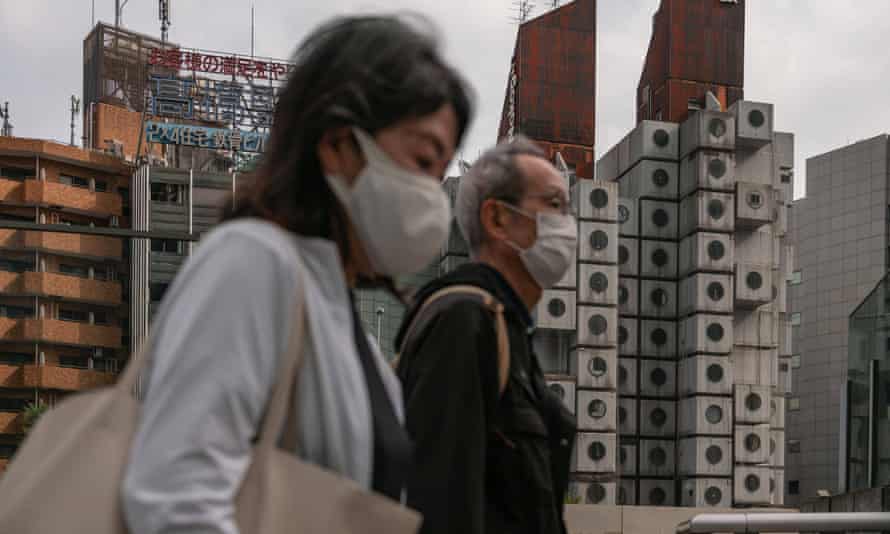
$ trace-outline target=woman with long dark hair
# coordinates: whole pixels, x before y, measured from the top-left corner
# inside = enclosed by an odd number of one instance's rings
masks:
[[[290,332],[294,296],[299,282],[306,298],[307,345],[295,392],[298,450],[302,457],[394,499],[401,499],[411,459],[411,442],[402,428],[402,399],[397,379],[362,328],[352,298],[352,290],[361,279],[387,286],[393,277],[419,271],[433,259],[448,233],[450,210],[440,182],[473,114],[468,88],[442,57],[422,18],[342,17],[317,29],[297,48],[295,67],[279,100],[267,150],[251,181],[233,198],[221,224],[204,238],[172,284],[154,325],[140,428],[134,440],[122,491],[126,518],[133,534],[188,532],[236,534],[233,505],[276,374]]]

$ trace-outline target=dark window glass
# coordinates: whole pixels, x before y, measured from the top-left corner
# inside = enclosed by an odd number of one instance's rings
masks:
[[[619,264],[622,265],[626,264],[629,259],[629,253],[627,248],[623,245],[619,245],[618,254]]]
[[[108,186],[107,182],[101,181],[96,181],[95,184],[95,191],[98,192],[106,192],[108,188]]]
[[[670,136],[666,130],[662,129],[657,129],[653,134],[653,141],[657,147],[663,147],[667,146],[670,140]]]
[[[596,483],[591,483],[588,487],[586,492],[587,504],[597,504],[601,503],[605,499],[606,491],[602,484]]]
[[[601,293],[605,292],[609,284],[607,276],[603,273],[597,272],[592,274],[589,281],[590,287],[595,293]]]
[[[21,273],[34,270],[34,263],[31,261],[22,260],[0,259],[0,271],[12,272],[17,273]]]
[[[727,168],[726,164],[723,160],[719,159],[712,159],[708,164],[708,171],[711,177],[716,179],[720,179],[725,175]]]
[[[651,490],[649,494],[649,499],[651,504],[657,506],[664,505],[667,499],[667,495],[665,491],[660,487],[656,487]]]
[[[79,177],[67,175],[60,175],[59,182],[65,185],[82,188],[89,188],[89,180]]]
[[[657,248],[652,254],[651,258],[654,265],[658,267],[662,267],[666,266],[669,260],[669,256],[667,252],[661,248]]]
[[[178,184],[171,184],[155,182],[150,185],[151,195],[151,200],[157,202],[181,204],[183,203],[182,192],[182,186]]]
[[[595,399],[589,403],[588,408],[588,414],[591,418],[595,419],[599,419],[605,416],[607,412],[607,408],[606,403],[599,399]]]
[[[707,367],[706,372],[707,377],[710,382],[715,383],[719,383],[723,379],[724,375],[724,371],[722,366],[718,364],[712,364]]]
[[[706,330],[706,334],[709,339],[714,342],[718,342],[722,340],[725,334],[725,331],[722,325],[718,323],[713,323],[708,326]]]
[[[667,332],[662,328],[658,327],[653,330],[650,335],[650,339],[655,346],[661,347],[667,343],[668,337]]]
[[[169,239],[151,239],[151,250],[154,252],[158,252],[172,254],[180,254],[180,241]]]
[[[649,460],[651,464],[657,467],[661,467],[665,465],[667,460],[667,455],[665,451],[662,447],[655,447],[650,451],[649,456]]]
[[[590,236],[590,244],[593,249],[597,251],[603,250],[607,247],[609,242],[608,235],[601,230],[595,230]]]
[[[153,302],[158,302],[162,300],[164,295],[169,287],[169,283],[150,283],[150,300]]]
[[[597,336],[603,334],[606,330],[608,325],[606,318],[601,315],[595,315],[590,318],[588,322],[588,326],[590,333]]]
[[[650,375],[650,379],[653,384],[658,387],[664,386],[667,381],[667,375],[665,371],[661,368],[656,368],[651,371]]]
[[[707,448],[705,453],[706,459],[710,465],[715,465],[721,462],[723,458],[723,451],[718,445],[712,445]]]
[[[720,241],[714,240],[709,243],[707,249],[709,258],[714,261],[720,260],[724,257],[725,253],[725,248],[724,244]]]
[[[84,278],[88,278],[88,270],[86,267],[64,264],[59,264],[59,272],[66,275],[79,277]]]
[[[705,494],[705,499],[706,503],[712,506],[715,506],[721,502],[722,498],[722,492],[719,488],[715,486],[711,486],[706,489]]]
[[[561,399],[564,400],[566,393],[565,388],[561,384],[557,383],[549,384],[549,389]]]
[[[753,393],[749,393],[745,399],[745,404],[746,408],[750,411],[756,411],[760,409],[762,405],[762,400],[759,394]]]
[[[598,441],[592,443],[588,448],[588,455],[590,459],[594,461],[598,461],[605,457],[606,453],[606,448],[604,444]]]
[[[765,122],[765,117],[762,111],[758,109],[754,109],[749,112],[748,117],[749,124],[754,127],[757,128],[761,127]]]
[[[665,425],[667,421],[667,413],[662,408],[658,407],[653,410],[650,414],[650,421],[654,426],[659,428]]]
[[[26,307],[9,305],[0,305],[0,316],[15,319],[29,318],[34,316],[34,309]]]
[[[34,356],[30,354],[24,353],[4,352],[0,352],[0,364],[9,365],[20,365],[30,363],[34,361]]]
[[[669,215],[664,209],[658,208],[653,212],[652,217],[652,222],[656,227],[663,228],[667,226],[669,222]]]
[[[800,492],[799,485],[799,481],[797,480],[790,480],[788,486],[788,493],[791,495],[798,495]]]
[[[744,482],[745,488],[750,492],[756,492],[760,487],[760,479],[756,475],[750,474],[745,477]]]
[[[60,309],[58,313],[58,318],[63,321],[78,322],[88,322],[88,313],[84,311],[78,310],[64,309]]]
[[[591,374],[596,377],[600,377],[606,373],[608,366],[606,360],[598,356],[591,359],[588,364],[588,369]]]
[[[717,405],[711,405],[706,409],[705,413],[705,417],[707,421],[711,424],[717,424],[721,422],[723,417],[723,411],[721,407]]]
[[[548,306],[548,310],[550,314],[554,317],[558,318],[564,315],[566,311],[566,306],[565,302],[561,299],[554,298],[549,301]]]
[[[23,410],[27,405],[30,401],[28,399],[0,398],[0,411],[7,412],[15,412]]]
[[[597,209],[601,209],[606,207],[608,203],[609,197],[607,191],[601,188],[597,188],[592,191],[590,195],[590,201],[592,206]]]
[[[94,317],[94,323],[98,325],[105,325],[109,324],[108,314],[104,311],[97,311],[93,313]]]
[[[88,368],[88,359],[84,357],[76,356],[59,356],[59,366],[62,367],[82,369]]]

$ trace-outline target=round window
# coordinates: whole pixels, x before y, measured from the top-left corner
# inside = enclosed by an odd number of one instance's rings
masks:
[[[725,254],[725,247],[722,242],[717,240],[713,240],[707,245],[708,256],[712,261],[717,261],[723,258]]]
[[[748,434],[745,438],[744,443],[745,449],[750,452],[755,452],[760,450],[762,444],[759,436],[755,434]]]
[[[667,343],[668,337],[667,332],[662,328],[658,327],[653,330],[650,335],[650,339],[654,345],[659,347],[663,346]]]
[[[708,130],[713,137],[718,138],[722,138],[726,134],[727,128],[726,122],[722,119],[718,118],[712,118],[709,123]]]
[[[723,458],[723,451],[719,446],[715,445],[711,445],[706,449],[705,454],[706,459],[710,465],[715,465],[721,462]]]
[[[666,424],[667,420],[667,413],[662,408],[658,407],[651,412],[649,417],[650,421],[655,427],[660,428]]]
[[[618,300],[619,304],[626,304],[629,299],[629,293],[626,287],[622,285],[618,289]]]
[[[554,298],[549,301],[548,306],[548,312],[554,317],[560,317],[564,315],[566,311],[566,307],[565,303],[562,299],[558,299]]]
[[[558,383],[554,383],[549,385],[549,389],[555,394],[562,399],[565,399],[566,392],[564,387]]]
[[[651,464],[657,467],[661,467],[665,465],[667,461],[667,455],[665,451],[662,447],[655,447],[650,451],[649,456],[649,460]]]
[[[707,326],[706,333],[707,337],[713,342],[717,342],[721,341],[724,337],[725,333],[724,329],[722,325],[718,323],[713,323]]]
[[[654,265],[660,268],[666,266],[669,260],[669,256],[667,252],[661,248],[657,248],[652,254],[651,259]]]
[[[722,492],[719,488],[715,486],[711,486],[706,489],[705,494],[705,502],[711,506],[715,506],[719,504],[722,500]]]
[[[607,411],[607,406],[602,400],[598,399],[593,399],[588,405],[588,414],[591,418],[595,419],[599,419],[605,416]]]
[[[618,374],[618,380],[620,385],[623,385],[627,383],[628,375],[627,369],[622,365],[619,365]]]
[[[604,444],[598,441],[597,441],[590,444],[588,448],[588,455],[590,459],[594,461],[598,461],[604,458],[606,454],[606,448]]]
[[[649,494],[649,500],[651,505],[659,506],[664,505],[667,499],[667,494],[662,488],[656,487],[651,490]]]
[[[660,308],[666,306],[668,303],[668,294],[664,289],[660,288],[656,288],[651,292],[650,297],[652,303],[655,307]]]
[[[717,282],[711,282],[707,287],[706,292],[710,299],[714,302],[718,302],[723,299],[725,295],[725,291],[724,287],[721,283]]]
[[[618,411],[618,420],[619,424],[623,424],[626,422],[627,416],[627,412],[624,406],[619,406]]]
[[[744,483],[745,487],[748,491],[752,493],[757,491],[760,487],[760,479],[756,475],[750,474],[744,478]]]
[[[659,188],[662,188],[668,185],[669,181],[669,176],[666,170],[662,169],[658,169],[653,172],[652,177],[652,181],[655,186]]]
[[[713,199],[709,201],[707,207],[708,215],[715,220],[720,220],[723,216],[725,212],[724,204],[721,200],[717,199]]]
[[[667,146],[670,140],[670,136],[666,130],[662,129],[657,129],[653,134],[653,141],[657,147],[663,147]]]
[[[624,205],[618,205],[618,220],[620,224],[624,224],[629,220],[630,216],[630,211],[628,207]]]
[[[602,335],[606,331],[608,324],[606,318],[601,315],[595,315],[591,316],[588,322],[588,328],[591,334],[597,336]]]
[[[602,376],[606,373],[608,366],[606,360],[598,356],[597,356],[590,359],[588,363],[588,369],[591,375],[598,377]]]
[[[721,159],[716,159],[716,158],[709,161],[708,166],[708,172],[711,177],[715,179],[720,179],[725,175],[727,168],[726,163]]]
[[[762,400],[759,394],[753,393],[749,393],[745,399],[745,404],[746,408],[750,411],[756,411],[760,409],[762,405]]]
[[[601,188],[598,188],[593,190],[590,194],[590,202],[593,207],[597,209],[601,209],[606,207],[608,203],[609,197],[607,191]]]
[[[650,379],[653,384],[658,387],[664,386],[667,381],[667,375],[665,371],[661,368],[656,368],[651,371],[650,375]]]
[[[669,222],[669,214],[663,209],[659,208],[653,211],[652,217],[652,221],[655,226],[659,228],[663,228],[667,226]]]
[[[763,205],[763,195],[759,192],[753,191],[748,193],[747,198],[747,202],[749,206],[753,209],[760,209]]]
[[[604,273],[600,272],[595,272],[590,277],[589,284],[592,291],[596,293],[601,293],[605,292],[609,284],[608,279]]]
[[[587,488],[586,492],[587,504],[597,504],[601,503],[604,499],[606,494],[606,490],[601,484],[597,483],[591,483]]]
[[[749,124],[755,128],[761,127],[765,122],[765,117],[762,111],[758,109],[754,109],[749,112],[748,117]]]
[[[618,341],[619,345],[625,345],[629,337],[627,329],[623,326],[618,326]]]
[[[589,239],[590,245],[593,249],[598,251],[603,250],[608,246],[609,239],[606,233],[601,230],[597,230],[592,232]]]
[[[718,383],[723,380],[724,376],[724,371],[722,366],[718,364],[710,364],[706,370],[706,375],[709,382],[714,383]]]
[[[723,418],[723,411],[721,407],[717,405],[710,405],[705,412],[705,417],[709,424],[717,424],[721,422]]]
[[[763,283],[763,278],[761,274],[755,271],[747,273],[746,279],[746,283],[749,288],[753,290],[758,290],[762,287]]]
[[[619,245],[618,252],[618,260],[620,265],[623,265],[627,263],[629,259],[629,252],[625,245]]]

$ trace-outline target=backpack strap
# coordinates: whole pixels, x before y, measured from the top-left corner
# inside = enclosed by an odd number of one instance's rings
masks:
[[[495,327],[497,342],[498,373],[499,393],[502,394],[506,387],[510,365],[510,351],[508,334],[503,304],[487,291],[481,288],[470,285],[455,285],[438,290],[428,297],[414,316],[407,328],[397,355],[392,364],[394,368],[398,366],[401,354],[410,347],[416,335],[424,330],[431,320],[440,312],[455,302],[467,300],[474,300],[493,313],[495,320]]]

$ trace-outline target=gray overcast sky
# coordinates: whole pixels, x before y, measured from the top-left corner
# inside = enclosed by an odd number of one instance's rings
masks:
[[[804,193],[805,158],[890,130],[890,112],[884,87],[890,85],[890,59],[884,39],[890,34],[890,3],[886,0],[747,0],[746,99],[772,101],[776,106],[776,128],[796,133],[796,197]],[[256,54],[286,58],[303,35],[321,21],[333,15],[380,10],[416,9],[432,18],[442,30],[447,54],[471,82],[478,94],[479,112],[463,150],[468,160],[495,140],[516,29],[510,22],[512,0],[348,0],[306,1],[256,0]],[[69,95],[80,95],[82,86],[82,41],[91,27],[91,0],[0,0],[0,58],[0,102],[9,100],[16,135],[67,140]],[[649,39],[651,20],[660,0],[598,0],[598,48],[597,155],[603,154],[633,126],[634,92]],[[250,1],[246,0],[173,0],[170,39],[185,46],[236,52],[249,52]],[[157,0],[130,0],[124,11],[124,26],[143,33],[159,35]],[[97,20],[113,21],[113,0],[95,0]],[[534,14],[541,14],[548,0],[538,0]]]

